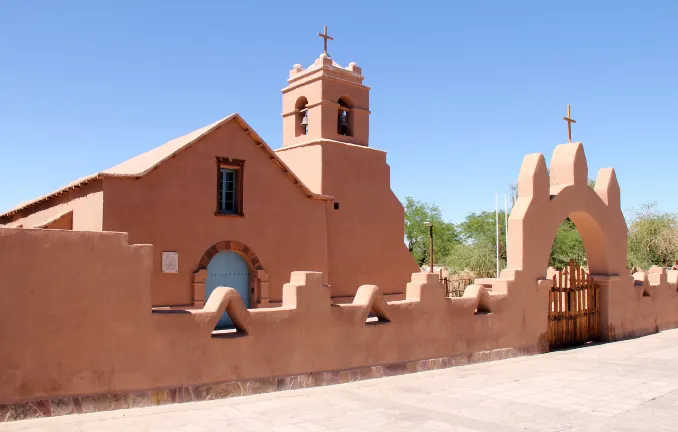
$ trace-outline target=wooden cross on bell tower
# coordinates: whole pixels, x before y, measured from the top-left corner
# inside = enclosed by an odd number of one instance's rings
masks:
[[[571,124],[576,122],[575,120],[571,118],[571,113],[570,106],[568,103],[567,108],[567,116],[562,119],[568,122],[568,143],[571,143],[572,141]]]
[[[324,40],[324,54],[328,56],[329,56],[328,52],[327,51],[327,46],[328,40],[333,40],[333,38],[327,34],[327,26],[324,26],[324,33],[318,33],[317,35],[323,38]]]

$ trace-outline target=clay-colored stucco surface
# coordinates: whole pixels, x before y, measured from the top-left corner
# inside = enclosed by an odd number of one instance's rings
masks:
[[[655,268],[632,276],[625,270],[625,226],[619,206],[619,189],[613,169],[600,170],[595,191],[586,186],[586,161],[581,143],[557,146],[552,159],[551,178],[546,174],[543,155],[526,155],[519,177],[519,199],[509,221],[509,267],[498,277],[469,286],[462,298],[447,298],[436,274],[414,273],[405,287],[405,300],[387,301],[383,294],[392,288],[362,283],[348,304],[335,305],[322,272],[293,271],[287,283],[274,282],[283,302],[280,308],[248,309],[234,288],[218,287],[202,309],[151,311],[158,246],[129,244],[131,235],[109,232],[0,228],[0,374],[0,403],[78,395],[122,392],[349,369],[508,348],[547,351],[546,341],[549,279],[545,279],[549,245],[560,222],[569,214],[580,227],[594,279],[601,287],[601,339],[612,340],[645,334],[676,326],[678,306],[678,272]],[[212,334],[217,321],[226,310],[238,330],[234,333]],[[340,279],[349,284],[367,276],[346,266]],[[301,194],[311,211],[316,204],[322,213],[324,201],[306,199],[292,183],[287,194]],[[124,216],[144,220],[132,210],[140,209],[132,198],[130,210]],[[138,180],[120,180],[116,186],[123,197],[125,183]],[[180,179],[185,173],[170,164],[166,165]],[[223,134],[242,134],[238,128],[225,128]],[[199,197],[183,206],[201,205]],[[152,189],[153,175],[143,178]],[[370,312],[380,320],[366,322]],[[276,181],[275,177],[262,176],[262,181]],[[178,204],[165,204],[178,213]],[[330,151],[336,158],[351,157]],[[192,235],[203,235],[198,228]]]

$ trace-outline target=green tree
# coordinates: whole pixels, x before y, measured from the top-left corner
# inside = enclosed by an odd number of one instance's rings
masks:
[[[462,240],[467,244],[491,244],[494,249],[497,241],[497,214],[493,211],[483,211],[479,213],[470,213],[458,227]],[[504,211],[498,211],[499,229],[499,245],[500,259],[506,259],[505,225],[505,220]]]
[[[580,264],[585,263],[586,256],[582,240],[578,232],[574,223],[571,219],[567,218],[561,225],[558,230],[555,237],[550,254],[549,266],[560,269],[564,268],[568,264],[570,260],[574,260]]]
[[[462,223],[458,224],[458,229],[462,241],[454,246],[443,262],[455,273],[466,271],[470,271],[481,277],[496,276],[496,246],[497,242],[496,223],[496,216],[495,212],[484,211],[479,213],[470,213]],[[499,214],[499,246],[500,266],[504,269],[506,261],[506,249],[504,219],[504,213],[502,210]]]
[[[647,269],[653,265],[664,266],[671,266],[678,257],[678,215],[659,211],[655,202],[645,204],[633,210],[629,225],[628,242],[628,266]]]
[[[480,242],[471,244],[462,243],[457,244],[443,262],[450,269],[451,273],[471,272],[479,277],[494,277],[496,274],[496,256],[495,245],[487,242]],[[505,260],[500,260],[501,267],[505,268]]]
[[[433,226],[434,248],[434,258],[437,263],[444,257],[448,255],[455,244],[459,243],[459,236],[454,224],[443,221],[440,209],[434,204],[426,203],[415,200],[411,197],[405,197],[405,239],[408,249],[419,266],[429,263],[429,227],[424,224],[424,222],[431,222]]]

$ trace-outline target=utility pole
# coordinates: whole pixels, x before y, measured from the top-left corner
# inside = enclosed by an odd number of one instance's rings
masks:
[[[431,222],[427,221],[423,224],[429,227],[429,243],[430,248],[429,252],[430,256],[430,266],[429,273],[433,273],[433,265],[434,261],[433,252],[433,225]]]

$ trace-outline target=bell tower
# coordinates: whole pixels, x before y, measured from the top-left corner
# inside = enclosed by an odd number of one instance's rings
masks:
[[[309,236],[318,241],[325,241],[327,246],[327,279],[335,303],[352,302],[359,286],[366,284],[378,285],[388,300],[405,299],[404,290],[411,274],[420,270],[403,242],[404,224],[404,208],[390,188],[390,169],[386,160],[386,152],[369,146],[369,88],[363,85],[362,71],[354,62],[344,68],[332,60],[327,51],[327,41],[331,40],[326,30],[320,35],[324,40],[325,50],[312,65],[305,69],[296,64],[290,72],[287,88],[282,89],[283,111],[283,146],[275,152],[285,164],[311,191],[324,197],[327,201],[314,200],[303,207],[304,211],[320,211],[324,208],[324,218],[320,217],[317,227],[309,227]],[[317,234],[324,229],[326,235],[324,239]]]
[[[369,87],[364,86],[360,67],[352,62],[345,68],[333,61],[327,51],[327,39],[332,40],[325,27],[324,33],[317,34],[324,38],[324,51],[311,66],[305,69],[299,64],[294,65],[288,80],[288,84],[282,91],[283,147],[323,140],[328,140],[364,146],[369,146]]]

